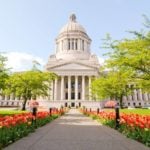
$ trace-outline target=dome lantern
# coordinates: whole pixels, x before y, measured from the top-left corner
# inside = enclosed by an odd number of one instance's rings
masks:
[[[69,19],[71,20],[69,21],[76,22],[76,15],[75,14],[71,14]]]

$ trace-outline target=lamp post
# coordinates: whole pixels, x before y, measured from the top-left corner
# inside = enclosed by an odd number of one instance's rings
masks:
[[[119,106],[120,105],[116,104],[115,109],[116,118],[115,119],[115,129],[118,129],[120,125],[120,117],[119,110]]]

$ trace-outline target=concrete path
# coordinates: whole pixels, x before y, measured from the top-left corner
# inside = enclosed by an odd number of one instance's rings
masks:
[[[86,117],[81,114],[75,109],[71,109],[68,114],[65,115],[41,128],[37,129],[35,133],[30,134],[26,137],[10,145],[3,150],[149,150],[149,148],[133,140],[129,139],[125,137],[121,134],[114,130],[107,127],[101,125],[95,121],[94,121],[88,117]]]

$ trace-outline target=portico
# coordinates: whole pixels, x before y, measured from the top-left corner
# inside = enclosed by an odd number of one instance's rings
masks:
[[[53,96],[51,96],[51,100],[57,101],[55,100],[76,100],[74,101],[81,100],[91,100],[91,89],[90,91],[91,83],[91,76],[75,76],[71,75],[69,76],[60,76],[57,80],[56,78],[53,85],[55,90],[51,91],[54,92],[51,94],[54,95],[54,99],[53,98]],[[59,84],[60,86],[60,88],[58,86]],[[59,88],[60,90],[60,92],[59,93]]]

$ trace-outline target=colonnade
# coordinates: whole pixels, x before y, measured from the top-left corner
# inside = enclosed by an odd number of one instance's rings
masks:
[[[91,49],[90,48],[90,45],[86,40],[77,38],[71,38],[69,39],[64,39],[57,42],[56,47],[56,51],[57,51],[61,50],[59,51],[68,50],[84,50],[82,51],[87,50]]]
[[[89,76],[60,76],[60,79],[55,79],[55,80],[51,85],[52,92],[51,93],[51,100],[70,100],[72,99],[77,100],[81,99],[82,100],[91,100],[91,88],[90,90],[91,84],[91,78],[93,77]],[[74,90],[74,98],[71,97],[72,91],[72,87]],[[58,87],[60,89],[60,93],[58,89]],[[66,92],[67,94],[67,99],[66,96]],[[60,87],[57,86],[59,85]],[[87,90],[88,88],[88,92]]]

